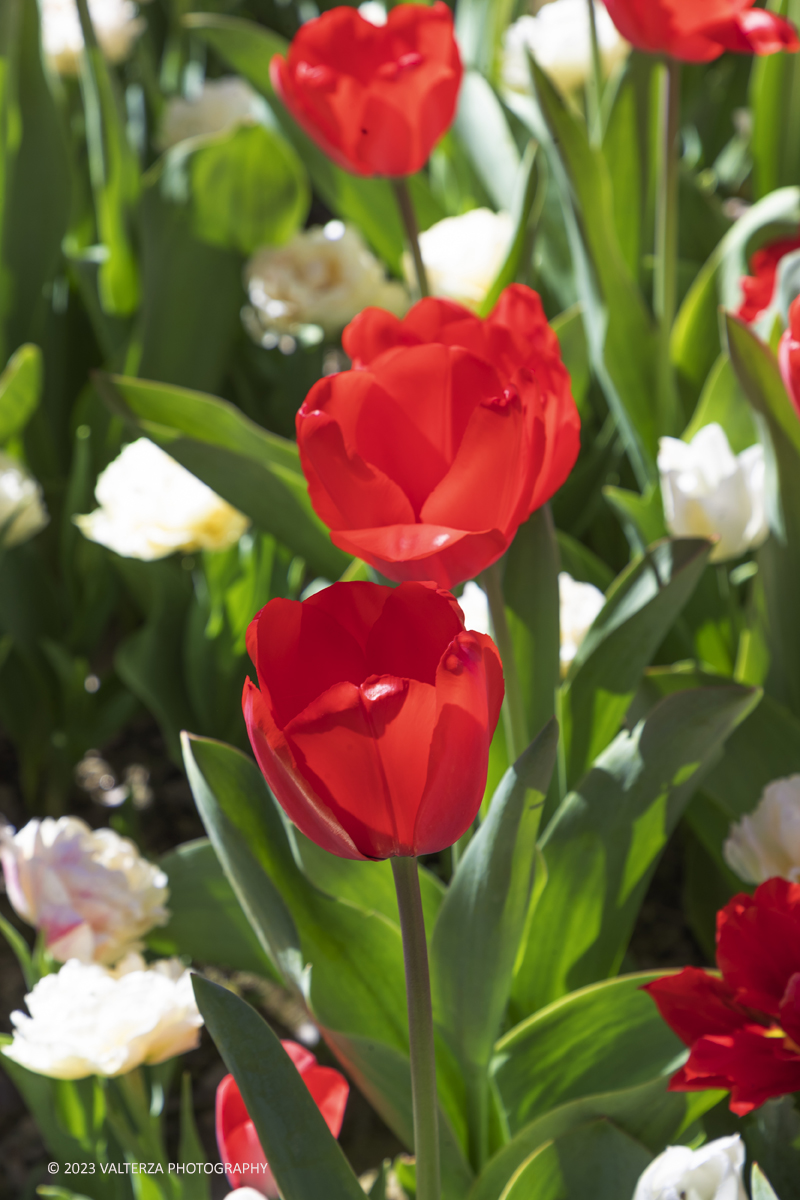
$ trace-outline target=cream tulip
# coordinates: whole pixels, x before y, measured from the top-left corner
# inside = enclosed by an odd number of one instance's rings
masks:
[[[566,675],[586,635],[605,604],[605,596],[599,589],[588,583],[576,581],[567,572],[560,572],[559,577],[560,638],[560,660],[562,677]]]
[[[512,90],[525,92],[530,91],[529,54],[564,94],[574,91],[585,83],[592,70],[592,49],[587,0],[553,0],[541,7],[535,16],[522,16],[508,28],[505,37],[505,53],[503,67],[503,81]],[[630,45],[620,36],[601,0],[595,0],[596,27],[603,71],[608,76],[624,61],[630,51]]]
[[[49,516],[44,501],[41,487],[29,472],[16,460],[0,450],[0,545],[10,547],[29,540],[48,524]]]
[[[13,1040],[1,1053],[31,1071],[57,1079],[77,1080],[92,1075],[111,1077],[124,1074],[143,1064],[158,1064],[194,1048],[199,1042],[199,1030],[203,1023],[194,999],[190,974],[178,959],[161,960],[148,967],[140,956],[131,954],[114,970],[72,959],[57,974],[44,975],[25,998],[29,1013],[12,1012]]]
[[[419,241],[421,253],[432,295],[449,299],[470,307],[479,305],[492,285],[507,255],[514,233],[513,220],[507,212],[496,213],[486,208],[477,208],[458,216],[443,219],[420,234]],[[409,283],[414,283],[413,263],[407,252],[403,260],[404,272]]]
[[[90,514],[73,517],[75,522],[86,537],[107,547],[123,557],[150,560],[160,559],[176,551],[217,550],[225,549],[236,543],[249,526],[249,520],[147,438],[141,438],[126,447],[98,478],[95,495],[100,507]]]
[[[787,778],[777,779],[766,786],[755,810],[731,826],[729,836],[723,847],[724,860],[738,876],[748,883],[759,884],[772,877],[779,876],[793,883],[800,883],[800,775],[794,775]]]
[[[744,1146],[738,1134],[713,1140],[694,1151],[689,1146],[671,1146],[655,1158],[639,1179],[633,1200],[748,1200],[741,1175],[746,1157]]]
[[[163,151],[188,138],[218,134],[242,123],[249,124],[263,120],[265,116],[265,104],[259,95],[241,78],[233,76],[204,82],[197,95],[189,97],[175,97],[167,101],[159,130],[158,145]]]
[[[318,326],[327,334],[336,334],[366,306],[377,306],[401,316],[408,309],[409,297],[401,284],[387,280],[383,267],[370,251],[355,228],[334,219],[323,227],[315,227],[299,233],[286,246],[261,248],[248,262],[245,269],[245,282],[251,306],[246,315],[246,325],[252,337],[266,345],[275,345],[279,335],[295,335],[305,326]]]
[[[20,917],[43,932],[48,950],[59,961],[75,958],[85,962],[111,963],[142,946],[141,938],[153,927],[165,924],[170,916],[165,906],[169,895],[166,875],[140,855],[134,843],[107,828],[94,831],[77,817],[66,816],[58,818],[33,819],[15,835],[8,826],[0,828],[0,857],[9,900]]]
[[[76,0],[41,0],[41,23],[44,54],[55,71],[62,75],[74,75],[78,73],[84,42]],[[137,14],[137,6],[130,0],[88,0],[89,13],[98,43],[105,57],[112,63],[119,63],[129,57],[136,39],[144,29],[144,22]]]
[[[769,534],[766,515],[764,450],[760,445],[750,446],[737,456],[733,454],[724,431],[718,424],[709,424],[698,431],[690,443],[671,438],[660,438],[658,464],[666,525],[674,537],[719,538],[710,556],[711,562],[725,562],[761,545]]]

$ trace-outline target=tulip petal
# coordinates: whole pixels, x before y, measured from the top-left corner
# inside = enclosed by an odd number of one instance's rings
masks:
[[[699,968],[689,967],[673,975],[667,975],[643,987],[655,1002],[662,1017],[685,1044],[690,1045],[704,1035],[733,1033],[747,1021],[746,1014],[736,1006],[732,989],[722,980]]]
[[[680,1073],[671,1081],[670,1090],[704,1090],[711,1087],[729,1088],[731,1092],[730,1108],[736,1115],[743,1116],[773,1097],[797,1091],[800,1087],[800,1055],[786,1049],[784,1039],[778,1030],[770,1030],[750,1024],[730,1035],[702,1037],[693,1047],[688,1061]]]
[[[336,583],[316,593],[303,602],[307,606],[321,610],[338,623],[356,642],[365,656],[366,664],[367,642],[373,627],[380,616],[391,593],[368,582],[355,581],[347,583]],[[367,664],[358,682],[368,675],[376,672]]]
[[[362,649],[340,624],[319,605],[305,605],[301,602],[276,598],[259,615],[259,623],[264,622],[258,641],[258,657],[255,663],[261,687],[269,697],[277,724],[281,728],[308,705],[319,694],[335,684],[347,680],[358,686],[368,673]]]
[[[281,806],[297,827],[315,843],[332,854],[351,859],[362,859],[368,856],[361,853],[348,833],[338,823],[334,815],[300,774],[284,735],[277,727],[261,692],[247,679],[244,686],[243,709],[250,742],[260,769],[272,791],[280,798]]]
[[[414,579],[421,581],[433,580],[442,588],[450,589],[462,580],[473,578],[499,558],[507,547],[508,542],[499,530],[468,532],[443,526],[426,524],[397,524],[373,528],[332,531],[331,536],[335,545],[371,564],[388,578],[403,581]]]
[[[736,1002],[777,1017],[788,982],[795,973],[800,972],[800,886],[775,877],[759,887],[753,897],[744,894],[737,896],[717,915],[717,961],[726,982],[735,991]]]
[[[731,16],[726,20],[704,27],[703,34],[727,50],[745,54],[770,55],[781,51],[796,52],[800,47],[796,30],[790,22],[772,13],[757,8]]]
[[[457,841],[473,822],[480,807],[486,784],[489,745],[493,735],[504,693],[502,667],[495,645],[486,635],[464,631],[459,633],[443,656],[436,677],[437,720],[431,744],[427,779],[415,826],[413,839],[417,854],[436,853]]]
[[[372,361],[387,351],[400,346],[418,345],[421,339],[408,329],[405,321],[382,309],[369,307],[360,312],[345,328],[342,335],[342,344],[355,369],[362,369],[368,367]]]
[[[436,684],[439,665],[444,652],[463,627],[463,619],[452,596],[445,592],[431,591],[414,583],[404,584],[392,591],[369,636],[366,653],[369,675],[393,675],[417,680],[432,686]]]
[[[425,783],[431,730],[435,722],[436,694],[433,687],[416,681],[385,676],[368,678],[360,689],[344,683],[328,690],[286,727],[286,738],[303,774],[364,857],[384,858],[396,854],[414,854],[414,822]]]

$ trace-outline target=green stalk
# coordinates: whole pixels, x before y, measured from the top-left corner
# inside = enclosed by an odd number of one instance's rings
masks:
[[[440,1200],[440,1165],[435,1054],[430,981],[425,930],[416,857],[393,857],[391,861],[397,895],[404,954],[409,1030],[413,1115],[416,1167],[416,1200]]]
[[[598,148],[602,142],[602,105],[603,83],[602,65],[597,28],[594,0],[586,0],[588,7],[592,60],[592,69],[587,81],[587,115],[591,146]]]
[[[417,222],[412,200],[406,179],[401,177],[392,179],[393,186],[399,210],[407,236],[414,264],[420,297],[424,298],[430,295],[428,282],[420,248]]]
[[[662,68],[659,117],[660,139],[656,204],[656,228],[654,294],[654,309],[659,325],[659,342],[657,388],[659,432],[668,435],[678,434],[678,418],[676,385],[670,357],[670,339],[677,308],[678,225],[679,213],[679,148],[681,64],[669,58]]]
[[[505,684],[505,697],[503,705],[503,719],[510,760],[514,763],[527,747],[529,740],[523,695],[515,658],[513,642],[507,622],[502,582],[502,565],[498,562],[485,570],[481,581],[487,596],[495,641],[502,661]]]

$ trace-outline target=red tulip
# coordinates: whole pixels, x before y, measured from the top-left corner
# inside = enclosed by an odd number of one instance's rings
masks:
[[[778,355],[781,374],[786,388],[795,408],[800,416],[800,296],[792,302],[789,311],[789,325],[780,340]]]
[[[262,1148],[254,1125],[248,1113],[234,1077],[229,1074],[222,1079],[216,1091],[216,1137],[231,1188],[250,1187],[268,1197],[277,1197],[279,1193]],[[318,1065],[315,1055],[294,1041],[284,1040],[282,1045],[293,1061],[334,1137],[339,1136],[349,1093],[348,1081],[337,1070]]]
[[[775,14],[753,7],[754,0],[605,0],[606,7],[619,32],[638,49],[688,62],[707,62],[717,58],[726,50],[747,54],[769,55],[782,50],[796,52],[800,46],[795,26]]]
[[[314,510],[330,528],[333,542],[394,580],[431,579],[447,589],[476,575],[503,555],[521,524],[564,483],[578,455],[580,422],[555,334],[547,324],[538,295],[524,286],[507,287],[490,317],[484,320],[451,301],[427,299],[415,304],[403,321],[380,309],[365,309],[345,330],[342,342],[356,369],[321,379],[309,393],[296,418],[300,454]]]
[[[742,301],[736,315],[748,323],[756,322],[772,304],[779,266],[785,256],[800,249],[800,237],[775,240],[755,252],[750,259],[751,275],[741,278]]]
[[[486,781],[489,748],[503,698],[502,667],[491,638],[464,630],[463,617],[455,599],[432,584],[408,583],[395,589],[367,583],[339,583],[299,603],[275,598],[255,618],[248,629],[248,650],[257,670],[260,691],[247,679],[242,703],[251,744],[263,774],[284,810],[302,832],[324,849],[345,858],[376,859],[434,853],[454,843],[468,828],[478,812]]]
[[[775,877],[760,886],[753,896],[738,894],[717,916],[717,960],[722,979],[694,967],[645,985],[667,1023],[691,1049],[689,1059],[671,1080],[670,1089],[680,1092],[722,1088],[731,1091],[730,1109],[741,1117],[770,1098],[800,1090],[800,886]]]
[[[360,175],[404,176],[419,171],[454,118],[463,69],[453,33],[452,15],[446,4],[439,2],[430,7],[403,3],[391,9],[386,25],[378,27],[365,20],[354,7],[335,7],[303,25],[292,41],[286,60],[275,55],[269,68],[273,85],[290,113],[330,158],[346,169]]]

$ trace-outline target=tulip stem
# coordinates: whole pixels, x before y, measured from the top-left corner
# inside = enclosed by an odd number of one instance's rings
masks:
[[[391,861],[397,895],[403,944],[408,1012],[413,1115],[416,1167],[416,1200],[440,1200],[440,1169],[436,1072],[430,980],[425,929],[419,881],[417,859],[412,857],[393,857]]]
[[[503,719],[510,759],[514,763],[528,746],[527,721],[521,684],[517,668],[513,642],[507,621],[503,591],[501,562],[497,562],[485,570],[482,577],[482,583],[487,596],[494,636],[502,661],[505,685],[505,696],[503,704]]]
[[[592,68],[587,81],[587,114],[590,139],[592,146],[599,148],[602,142],[602,102],[603,86],[602,65],[598,35],[596,15],[594,0],[586,0],[588,7],[588,12],[592,59]]]
[[[677,305],[678,226],[679,210],[679,152],[681,64],[669,58],[662,68],[659,122],[661,134],[659,153],[656,205],[656,230],[654,292],[654,311],[659,324],[659,342],[657,391],[660,431],[672,436],[677,433],[677,398],[675,380],[670,357],[670,341]]]
[[[419,291],[422,298],[429,296],[429,287],[425,268],[421,253],[416,216],[407,180],[403,177],[392,180],[398,206],[408,240],[414,264]]]

